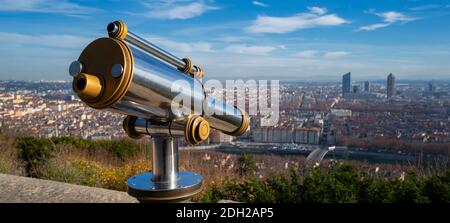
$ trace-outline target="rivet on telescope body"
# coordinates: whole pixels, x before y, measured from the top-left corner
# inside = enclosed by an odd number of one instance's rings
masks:
[[[111,75],[116,78],[121,76],[123,72],[123,66],[120,64],[114,64],[112,67],[111,71]]]
[[[77,61],[73,61],[70,66],[69,69],[69,74],[74,77],[81,73],[83,69],[83,64],[81,62]]]

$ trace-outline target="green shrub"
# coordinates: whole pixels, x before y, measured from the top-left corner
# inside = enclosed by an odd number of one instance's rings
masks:
[[[256,162],[253,156],[246,153],[242,153],[238,160],[238,168],[237,170],[239,175],[242,176],[254,176],[255,172],[257,168],[256,166]]]
[[[220,186],[213,185],[209,191],[205,194],[202,200],[204,202],[214,202],[225,199],[243,202],[280,202],[284,203],[291,202],[307,202],[311,203],[342,202],[395,203],[420,203],[433,202],[450,203],[450,169],[443,175],[438,175],[427,178],[419,177],[414,173],[409,173],[402,179],[397,178],[391,179],[359,173],[354,166],[339,164],[334,163],[327,169],[314,168],[307,171],[302,177],[292,168],[289,175],[272,174],[266,179],[257,179],[253,177],[239,181],[235,179],[225,179]]]
[[[263,196],[259,195],[257,199],[261,202],[277,202],[294,203],[299,201],[300,191],[301,184],[299,175],[296,170],[290,168],[290,178],[288,178],[283,175],[273,173],[267,178],[266,183],[269,189],[265,189],[264,193],[273,194],[273,200],[269,195],[265,194]]]
[[[422,195],[422,182],[413,174],[409,174],[404,180],[399,180],[397,179],[389,182],[392,188],[392,193],[388,195],[389,197],[389,201],[395,203],[421,203],[428,202],[428,198]]]
[[[388,195],[392,193],[392,189],[391,184],[387,182],[388,181],[383,178],[378,176],[372,177],[365,175],[367,176],[364,176],[360,183],[360,189],[358,194],[359,200],[358,202],[365,203],[383,203],[390,202],[390,199]]]
[[[50,140],[41,138],[31,137],[18,137],[16,143],[17,147],[19,151],[18,150],[18,155],[20,159],[24,162],[25,169],[27,176],[34,177],[40,177],[41,175],[40,169],[42,165],[46,163],[53,155],[54,148],[54,144]]]
[[[435,203],[450,203],[450,170],[447,170],[443,176],[436,175],[431,177],[425,181],[423,190],[424,192],[423,194],[428,197],[429,201]]]
[[[226,196],[222,193],[222,190],[216,185],[214,184],[210,186],[208,190],[201,198],[201,202],[206,203],[216,203]]]
[[[55,137],[51,140],[57,145],[71,145],[77,148],[89,150],[92,153],[103,150],[115,156],[120,159],[124,160],[127,157],[131,156],[136,155],[139,150],[140,152],[140,145],[134,141],[126,139],[114,140],[87,140],[70,136],[66,137]]]

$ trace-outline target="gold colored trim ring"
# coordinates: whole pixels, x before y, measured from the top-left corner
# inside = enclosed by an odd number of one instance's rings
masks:
[[[244,134],[248,129],[250,122],[249,116],[248,115],[245,111],[241,109],[236,107],[240,112],[241,110],[242,116],[242,121],[241,125],[238,129],[233,132],[227,133],[228,134],[234,136],[239,136]]]
[[[204,77],[204,73],[203,69],[202,69],[199,67],[194,65],[194,66],[196,69],[196,71],[195,76],[199,78],[203,78]]]
[[[179,71],[186,74],[190,73],[193,67],[193,65],[192,61],[188,58],[184,58],[182,59],[185,63],[185,67],[183,68],[178,68]]]
[[[200,116],[198,115],[190,115],[186,118],[185,123],[185,128],[184,135],[187,142],[192,145],[196,145],[197,144],[208,139],[210,132],[210,126],[208,122]]]
[[[84,75],[89,75],[98,79],[101,84],[101,92],[86,93],[85,94],[77,89],[77,86],[80,79],[79,77],[75,77],[73,83],[73,90],[77,93],[81,100],[91,107],[98,109],[102,109],[109,108],[122,99],[122,98],[126,93],[131,84],[133,76],[133,57],[130,49],[123,40],[113,38],[99,38],[91,43],[84,49],[79,58],[78,61],[84,65]],[[118,77],[113,77],[111,73],[111,68],[117,64],[121,65],[123,68],[123,73]],[[91,81],[88,83],[95,83],[95,81]],[[94,78],[88,80],[94,80]]]
[[[114,32],[110,32],[108,33],[110,37],[114,38],[118,38],[119,39],[124,40],[128,34],[128,29],[127,24],[121,21],[114,21],[116,22],[111,23],[116,25],[118,30]]]

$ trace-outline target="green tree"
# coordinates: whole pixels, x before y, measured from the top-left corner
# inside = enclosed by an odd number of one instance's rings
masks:
[[[424,182],[423,178],[418,177],[415,172],[408,172],[403,179],[396,178],[392,180],[388,180],[385,182],[391,189],[387,195],[389,202],[398,203],[421,203],[428,202],[428,198],[422,194],[423,186],[423,182]]]
[[[450,170],[447,170],[445,174],[442,176],[433,176],[426,180],[425,183],[423,190],[423,194],[428,197],[429,200],[434,203],[450,203]]]
[[[257,169],[256,164],[256,162],[253,156],[246,153],[242,153],[238,160],[238,168],[237,170],[239,175],[242,176],[254,176],[255,173]]]
[[[34,177],[40,177],[41,175],[40,171],[40,167],[53,156],[54,144],[50,140],[41,138],[31,137],[18,137],[16,143],[17,147],[19,151],[18,155],[20,159],[24,162],[25,169],[27,176]]]

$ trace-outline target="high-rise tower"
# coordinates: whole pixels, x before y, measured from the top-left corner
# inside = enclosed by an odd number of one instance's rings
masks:
[[[390,73],[387,78],[387,96],[388,98],[392,97],[396,95],[396,80],[395,76],[391,73]]]
[[[364,84],[364,91],[366,92],[370,92],[371,88],[370,90],[370,82],[368,81],[367,80]]]
[[[428,91],[431,93],[433,93],[435,89],[432,83],[429,83],[428,86]]]
[[[342,91],[343,95],[341,96],[345,97],[345,93],[346,94],[351,92],[351,74],[349,71],[348,73],[344,74],[342,80]]]

